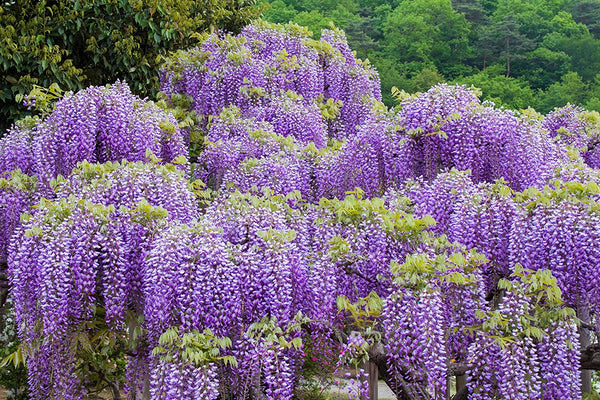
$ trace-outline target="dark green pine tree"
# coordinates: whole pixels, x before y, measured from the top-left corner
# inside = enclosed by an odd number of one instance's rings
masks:
[[[349,21],[347,26],[345,28],[345,32],[349,43],[352,49],[356,51],[358,57],[363,59],[367,58],[369,53],[381,50],[381,45],[373,38],[377,36],[376,20],[372,17],[362,17],[364,18]]]
[[[519,31],[520,25],[512,14],[508,14],[499,21],[489,26],[489,28],[482,31],[478,43],[478,47],[483,57],[483,69],[492,62],[502,59],[506,59],[506,77],[510,77],[511,71],[511,61],[525,56],[526,52],[533,50],[535,44]]]
[[[577,0],[572,2],[569,8],[574,20],[587,26],[588,30],[593,34],[595,38],[600,39],[600,0]]]
[[[483,5],[481,0],[452,0],[452,6],[454,10],[464,15],[467,20],[478,26],[486,24],[488,20],[487,12]]]

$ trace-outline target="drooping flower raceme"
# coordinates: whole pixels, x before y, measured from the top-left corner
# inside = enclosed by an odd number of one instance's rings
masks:
[[[225,36],[209,35],[199,48],[179,53],[167,63],[161,74],[161,88],[167,95],[184,94],[193,98],[192,109],[202,116],[217,116],[226,107],[237,106],[245,117],[254,117],[271,122],[278,133],[289,132],[301,140],[313,140],[318,147],[323,146],[323,126],[329,127],[329,135],[340,139],[353,136],[357,131],[357,127],[373,113],[372,102],[381,100],[378,75],[371,66],[357,61],[348,46],[343,32],[325,30],[320,41],[311,39],[307,30],[291,24],[286,26],[258,22],[243,29],[238,36]],[[340,104],[339,112],[335,119],[340,123],[326,123],[318,114],[318,104],[329,102]],[[287,93],[293,93],[296,99],[291,102],[285,99]]]
[[[110,299],[122,292],[122,277],[117,276],[124,268],[126,260],[123,240],[109,220],[115,207],[107,207],[73,199],[64,199],[59,202],[42,201],[35,216],[30,218],[13,238],[8,261],[20,339],[29,350],[28,359],[29,384],[32,397],[38,399],[57,397],[68,399],[81,399],[84,394],[83,384],[75,371],[75,356],[71,341],[73,336],[85,329],[85,322],[95,318],[97,298],[107,300],[107,313],[115,315],[123,314],[118,304],[116,310],[111,307]]]
[[[299,311],[306,311],[313,299],[308,290],[307,276],[309,271],[300,243],[303,229],[295,229],[296,225],[302,225],[301,213],[290,210],[283,196],[265,197],[235,193],[209,206],[205,215],[195,225],[174,227],[166,231],[158,238],[148,259],[148,273],[145,285],[145,319],[151,344],[157,340],[159,335],[171,326],[180,326],[184,331],[209,329],[217,335],[229,337],[233,342],[231,353],[238,359],[239,367],[223,367],[219,374],[222,383],[233,396],[240,396],[254,384],[258,373],[265,376],[264,389],[270,399],[291,399],[298,354],[288,349],[264,346],[247,335],[247,330],[265,316],[270,316],[276,320],[277,326],[286,326]],[[174,387],[184,387],[190,383],[183,378],[169,383]]]
[[[530,189],[523,194],[521,201],[527,212],[520,213],[511,232],[509,253],[511,262],[520,262],[524,267],[534,270],[549,269],[556,278],[566,303],[573,308],[588,308],[592,314],[597,313],[600,302],[598,261],[600,257],[599,242],[600,238],[598,204],[598,185],[594,182],[583,183],[554,181],[550,186],[541,191]]]
[[[27,210],[39,200],[39,194],[37,191],[37,179],[21,173],[19,169],[11,172],[0,174],[0,261],[6,262],[7,258],[7,251],[10,240],[13,233],[20,224],[20,215]]]
[[[4,138],[0,139],[0,167],[9,170],[20,167],[23,172],[37,175],[44,189],[49,193],[49,182],[59,175],[67,176],[78,162],[85,160],[92,162],[120,161],[124,159],[131,161],[143,161],[148,150],[166,162],[170,162],[179,156],[187,156],[184,140],[177,123],[171,114],[160,109],[155,105],[132,94],[126,83],[117,82],[103,87],[91,87],[75,94],[70,93],[56,103],[54,110],[43,120],[28,124],[17,124]]]
[[[578,106],[569,104],[563,107],[555,109],[544,117],[542,126],[548,130],[549,135],[563,143],[570,145],[581,151],[586,164],[594,168],[600,167],[600,154],[599,150],[600,138],[600,114],[594,111],[590,112]]]
[[[515,190],[522,190],[530,186],[543,186],[544,182],[543,177],[560,163],[567,160],[565,150],[553,141],[542,128],[540,122],[526,114],[519,114],[512,111],[494,108],[492,103],[481,103],[471,91],[462,86],[452,86],[441,84],[433,87],[426,93],[404,100],[400,112],[400,124],[407,129],[406,136],[414,142],[411,159],[415,176],[423,176],[430,181],[439,173],[454,168],[461,170],[471,169],[474,182],[492,182],[497,179],[504,178],[508,185]]]
[[[72,341],[80,335],[96,335],[95,326],[105,325],[110,332],[124,336],[129,334],[130,324],[143,314],[145,304],[142,297],[144,281],[148,278],[144,263],[153,236],[165,229],[168,223],[192,222],[197,216],[195,198],[183,173],[174,166],[163,166],[154,164],[124,163],[95,164],[81,163],[70,178],[57,181],[57,201],[42,200],[13,235],[9,251],[8,263],[20,338],[28,350],[29,380],[33,398],[38,399],[57,397],[68,399],[80,399],[84,394],[84,383],[75,370],[79,362],[79,346]],[[129,366],[129,376],[138,377],[148,373],[148,364],[143,362],[148,356],[141,347]],[[131,390],[144,383],[138,380],[130,383]]]
[[[483,329],[476,332],[476,339],[469,348],[469,357],[474,366],[468,376],[469,396],[475,399],[520,399],[541,398],[555,400],[567,398],[580,398],[579,341],[573,310],[564,308],[556,280],[548,270],[528,271],[517,265],[509,283],[507,280],[502,285],[506,291],[497,309],[491,308],[484,312],[480,311],[479,317],[484,319]],[[533,318],[523,318],[524,314]]]

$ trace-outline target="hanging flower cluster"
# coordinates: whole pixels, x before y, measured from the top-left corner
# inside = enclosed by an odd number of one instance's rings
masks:
[[[148,150],[168,163],[179,156],[187,156],[187,151],[176,121],[171,114],[160,109],[152,103],[143,100],[133,94],[125,83],[118,82],[102,87],[92,87],[74,94],[68,94],[56,103],[54,110],[44,120],[15,125],[4,138],[0,139],[0,167],[4,172],[19,168],[22,172],[32,175],[37,175],[40,182],[45,188],[49,187],[50,181],[59,175],[67,176],[78,162],[85,160],[92,162],[120,161],[124,159],[131,161],[143,161]]]
[[[432,87],[427,93],[403,100],[400,111],[401,125],[407,127],[406,135],[414,141],[411,159],[416,176],[423,176],[427,179],[433,179],[438,173],[454,168],[461,170],[471,170],[474,182],[491,182],[502,177],[514,190],[522,190],[530,186],[544,184],[543,177],[560,163],[567,159],[563,149],[553,141],[541,127],[539,121],[526,114],[518,114],[512,111],[494,108],[492,103],[480,103],[474,93],[463,86],[451,86],[443,84]]]
[[[306,29],[293,25],[282,26],[260,22],[244,28],[238,36],[219,37],[215,34],[209,35],[199,48],[180,53],[172,59],[162,72],[161,88],[169,96],[180,93],[191,96],[193,100],[192,108],[201,116],[219,115],[222,109],[232,105],[241,109],[244,116],[254,116],[272,123],[278,133],[286,135],[293,133],[297,138],[313,140],[318,146],[324,145],[322,133],[324,122],[319,114],[318,102],[330,100],[341,103],[338,118],[342,130],[351,135],[364,118],[372,113],[371,99],[381,100],[378,76],[372,67],[359,63],[349,49],[344,34],[340,31],[325,31],[320,41],[311,39]],[[286,100],[287,93],[294,93],[295,100]]]
[[[393,377],[391,382],[397,391],[406,395],[430,393],[426,398],[443,399],[446,394],[447,363],[450,358],[462,362],[467,359],[467,349],[474,339],[462,329],[476,323],[475,311],[483,305],[482,291],[479,285],[481,278],[478,266],[485,260],[474,252],[466,253],[459,248],[446,247],[447,253],[432,249],[427,252],[417,252],[407,256],[404,263],[392,262],[392,272],[394,276],[393,290],[386,299],[383,317],[383,328],[386,346],[389,354],[388,365]]]
[[[143,313],[144,303],[142,295],[148,273],[145,263],[152,237],[166,228],[168,222],[176,223],[191,222],[197,217],[196,201],[188,182],[175,166],[165,166],[149,163],[124,163],[91,164],[84,162],[76,168],[70,178],[59,180],[56,187],[56,202],[42,199],[12,238],[8,260],[19,332],[28,354],[29,379],[33,398],[44,399],[53,396],[69,399],[81,399],[84,393],[82,378],[76,374],[78,346],[73,346],[73,338],[79,335],[95,335],[92,321],[99,321],[112,331],[126,335],[132,318]],[[129,367],[135,370],[140,363],[134,360]]]
[[[230,337],[234,346],[229,350],[239,362],[239,367],[227,367],[219,373],[222,383],[236,396],[240,396],[254,384],[261,369],[265,375],[263,385],[271,399],[290,399],[294,385],[295,371],[299,364],[298,353],[279,345],[257,342],[248,329],[267,315],[277,322],[272,328],[292,323],[299,312],[309,309],[314,295],[308,285],[309,269],[302,251],[302,229],[294,230],[295,225],[303,223],[300,214],[291,210],[283,197],[260,197],[233,192],[229,197],[210,206],[204,217],[194,225],[174,227],[166,231],[156,241],[147,263],[148,276],[145,285],[145,319],[151,344],[170,326],[179,326],[186,331],[209,329],[217,335]],[[183,379],[176,384],[184,387],[190,383]]]
[[[14,171],[0,174],[0,261],[6,262],[7,256],[7,250],[11,236],[20,223],[20,215],[28,210],[30,206],[38,202],[40,197],[37,188],[38,183],[36,179],[22,173],[18,169]]]
[[[58,202],[41,201],[38,212],[26,222],[14,238],[9,253],[9,264],[15,309],[20,336],[28,352],[29,383],[32,397],[37,400],[52,397],[71,399],[81,399],[84,394],[83,383],[76,374],[75,351],[71,345],[72,336],[85,329],[86,321],[93,319],[97,311],[97,299],[104,299],[107,315],[115,317],[123,313],[122,304],[110,300],[124,296],[125,244],[110,219],[115,207],[107,207],[73,199],[64,199]]]
[[[545,116],[543,120],[543,127],[548,130],[551,137],[555,137],[561,142],[572,146],[581,151],[586,164],[594,168],[600,167],[600,154],[598,146],[600,143],[600,115],[596,112],[589,112],[578,106],[569,104],[565,106],[554,110]]]
[[[581,398],[578,352],[579,335],[577,332],[573,310],[564,307],[556,281],[548,270],[529,271],[517,265],[511,281],[503,281],[499,284],[506,292],[500,305],[496,310],[478,311],[480,317],[484,317],[485,321],[481,330],[476,333],[476,339],[469,348],[470,356],[475,367],[469,375],[470,398],[479,399],[530,399],[535,396],[547,399]],[[526,315],[532,318],[522,318]]]
[[[600,276],[598,267],[600,258],[599,247],[600,233],[598,229],[598,223],[600,216],[598,212],[598,201],[600,192],[596,182],[566,182],[556,181],[542,191],[531,189],[525,192],[520,200],[527,212],[520,213],[513,223],[510,239],[509,257],[513,263],[519,262],[526,268],[534,270],[549,269],[556,278],[566,303],[574,308],[589,308],[593,315],[599,311],[600,298],[598,277]]]
[[[509,246],[513,220],[520,211],[514,200],[514,192],[501,181],[491,184],[485,183],[473,184],[471,174],[454,170],[448,173],[439,174],[432,182],[409,182],[403,191],[414,203],[414,213],[418,216],[428,215],[436,219],[436,224],[432,229],[433,233],[446,235],[450,241],[460,243],[471,249],[475,249],[487,257],[488,261],[482,266],[487,292],[494,291],[499,278],[508,278],[512,269],[509,253]]]
[[[200,48],[180,53],[162,71],[162,88],[171,98],[182,93],[192,98],[191,109],[200,116],[200,129],[204,130],[205,150],[198,161],[197,174],[216,189],[223,183],[231,183],[238,189],[267,186],[281,194],[298,189],[305,198],[317,200],[324,195],[337,195],[340,191],[329,187],[329,178],[320,173],[327,173],[329,165],[323,165],[310,154],[328,146],[330,139],[351,139],[361,131],[360,127],[370,120],[378,126],[371,126],[360,141],[372,149],[368,169],[354,174],[351,169],[359,165],[357,161],[338,172],[338,180],[344,180],[347,188],[353,191],[355,185],[375,186],[378,190],[392,179],[390,171],[382,171],[381,152],[390,153],[391,140],[385,138],[388,125],[380,118],[375,121],[375,106],[381,98],[378,75],[369,65],[359,62],[350,51],[343,33],[335,30],[325,32],[320,41],[312,40],[307,31],[294,25],[283,27],[262,22],[246,27],[237,37],[209,35]],[[358,146],[349,143],[344,150],[332,156],[332,164],[341,158],[357,158],[351,154]],[[293,149],[281,153],[281,146],[270,146],[289,137],[294,137]],[[364,175],[356,180],[345,176]],[[307,145],[310,149],[309,154],[301,150]],[[263,132],[272,137],[266,141]],[[277,181],[272,180],[274,175],[281,176]]]
[[[11,236],[19,223],[19,216],[42,197],[51,198],[55,196],[50,182],[59,175],[68,176],[79,161],[101,162],[126,160],[135,161],[144,161],[149,150],[167,162],[188,154],[173,115],[133,95],[126,84],[118,82],[104,87],[91,87],[76,94],[69,94],[57,103],[53,111],[45,119],[29,118],[14,125],[0,141],[0,226],[2,230],[0,237],[0,261],[6,261],[6,250]],[[187,164],[184,158],[179,163]]]

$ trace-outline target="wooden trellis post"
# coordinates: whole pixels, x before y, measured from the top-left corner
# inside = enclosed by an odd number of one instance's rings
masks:
[[[368,374],[368,379],[369,395],[368,400],[378,400],[378,367],[373,361],[369,361],[362,365],[362,367]],[[367,400],[366,398],[362,400]]]

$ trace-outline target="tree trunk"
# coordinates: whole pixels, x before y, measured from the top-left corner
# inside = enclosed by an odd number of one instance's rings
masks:
[[[600,371],[600,344],[597,344],[586,347],[582,352],[581,357],[580,368],[583,370],[593,370]]]
[[[510,77],[510,40],[508,37],[506,40],[506,45],[507,63],[507,69],[506,76],[507,78]]]
[[[7,273],[8,267],[6,261],[0,261],[0,315],[1,315],[8,297],[9,286],[9,282]]]
[[[428,392],[427,388],[412,384],[406,381],[402,375],[398,376],[391,376],[388,370],[387,359],[387,355],[382,343],[376,343],[369,351],[369,358],[377,367],[380,376],[395,394],[398,400],[430,400],[431,396]],[[407,369],[401,372],[406,376],[410,375],[410,371]]]
[[[116,383],[112,382],[111,381],[110,387],[111,385],[111,389],[113,396],[113,400],[121,400],[120,390],[118,385]]]
[[[468,390],[466,386],[463,386],[460,391],[456,391],[458,392],[452,397],[452,400],[468,400]]]
[[[372,361],[367,361],[362,367],[368,374],[368,381],[369,389],[368,400],[378,400],[378,368],[376,364]],[[366,400],[368,399],[363,399]]]
[[[456,378],[456,392],[459,393],[465,390],[467,386],[467,378],[466,374],[461,374],[463,375],[457,375]]]

